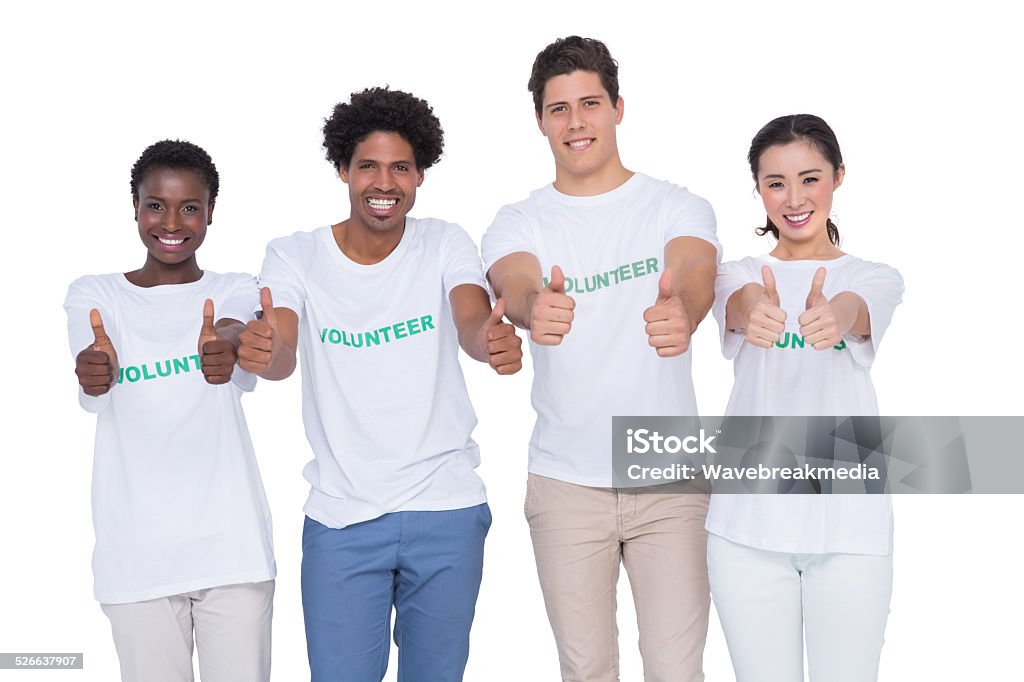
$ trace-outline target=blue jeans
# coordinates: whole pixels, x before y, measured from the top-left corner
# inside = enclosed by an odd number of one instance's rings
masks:
[[[307,517],[303,529],[302,596],[308,655],[313,682],[366,682],[382,680],[388,663],[392,605],[396,610],[394,640],[398,648],[398,682],[456,682],[462,680],[468,657],[469,637],[482,575],[484,541],[492,520],[487,503],[458,510],[397,512],[340,529],[331,529]]]

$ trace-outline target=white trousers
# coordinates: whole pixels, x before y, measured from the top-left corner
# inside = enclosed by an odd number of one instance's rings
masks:
[[[198,653],[201,682],[269,682],[270,676],[272,603],[275,583],[271,580],[266,582],[220,586],[148,601],[123,604],[101,604],[103,611],[110,619],[123,682],[193,682],[193,632]]]
[[[874,682],[877,678],[879,661],[892,589],[892,555],[884,556],[845,554],[790,554],[751,548],[709,533],[708,548],[709,579],[714,603],[724,630],[737,682],[804,682],[803,642],[806,637],[809,680],[813,682]]]

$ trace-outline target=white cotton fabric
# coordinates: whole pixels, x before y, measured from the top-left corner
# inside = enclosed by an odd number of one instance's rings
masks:
[[[354,263],[338,247],[330,226],[271,241],[260,277],[260,285],[271,289],[275,307],[289,308],[298,315],[304,426],[314,457],[302,472],[312,487],[304,510],[307,516],[330,528],[340,528],[396,511],[428,511],[458,509],[485,503],[485,488],[475,469],[479,463],[478,447],[470,436],[476,421],[458,359],[458,339],[448,294],[461,284],[485,287],[476,246],[461,227],[435,219],[407,219],[402,239],[394,251],[376,265]]]
[[[198,341],[205,298],[214,300],[216,317],[247,321],[259,297],[254,276],[239,273],[219,274],[207,271],[194,283],[143,288],[131,284],[122,273],[82,277],[71,284],[65,301],[71,350],[73,357],[95,341],[89,318],[90,308],[98,309],[118,357],[123,379],[105,395],[93,398],[78,389],[81,406],[97,415],[92,487],[92,504],[96,543],[93,559],[96,600],[110,604],[136,602],[222,585],[266,581],[275,578],[271,519],[240,400],[243,391],[253,390],[256,378],[236,367],[230,383],[215,386],[207,383],[199,367]]]
[[[714,213],[707,201],[675,185],[637,173],[616,189],[600,195],[579,197],[562,194],[550,185],[533,192],[528,199],[502,208],[483,238],[482,248],[486,271],[506,255],[523,251],[537,256],[546,279],[555,264],[561,267],[567,277],[567,293],[577,301],[571,330],[559,346],[530,345],[534,368],[532,403],[538,416],[529,447],[529,472],[580,485],[605,487],[612,486],[612,416],[661,415],[695,415],[697,410],[691,375],[691,353],[662,359],[649,344],[642,313],[656,302],[666,243],[679,236],[698,237],[722,252],[716,238]]]
[[[712,311],[719,325],[724,355],[734,361],[735,383],[725,415],[859,416],[879,414],[869,369],[904,289],[901,276],[894,268],[845,255],[830,261],[807,260],[785,261],[766,255],[722,264],[716,282],[716,300]],[[892,521],[891,498],[887,495],[712,495],[706,530],[733,542],[771,551],[794,553],[818,553],[839,552],[884,555],[892,553]],[[827,269],[823,292],[829,300],[839,292],[850,291],[864,299],[870,315],[871,334],[868,339],[847,335],[842,349],[816,350],[808,344],[798,348],[799,316],[804,312],[813,277],[819,266]],[[773,269],[782,308],[787,312],[786,329],[779,344],[787,347],[760,348],[746,342],[743,331],[728,331],[724,318],[729,297],[748,282],[762,283],[761,267],[765,264]]]
[[[737,682],[795,682],[804,680],[804,640],[806,636],[807,678],[813,682],[876,682],[892,589],[893,557],[843,553],[815,554],[793,554],[765,551],[737,544],[711,534],[707,546],[708,575],[715,606],[725,635]]]

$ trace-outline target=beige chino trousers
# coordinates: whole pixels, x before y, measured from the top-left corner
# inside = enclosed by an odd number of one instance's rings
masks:
[[[646,682],[703,682],[702,660],[708,625],[710,598],[706,558],[707,535],[704,527],[709,501],[706,482],[674,483],[638,490],[586,487],[532,474],[528,478],[525,514],[530,527],[540,583],[557,646],[563,682],[615,682],[619,680],[616,592],[620,563],[626,567],[638,618],[639,642]]]
[[[141,602],[122,604],[100,604],[110,620],[116,649],[119,658],[122,682],[193,682],[193,641],[197,644],[200,675],[202,682],[270,682],[272,605],[275,583],[271,581],[221,586]]]

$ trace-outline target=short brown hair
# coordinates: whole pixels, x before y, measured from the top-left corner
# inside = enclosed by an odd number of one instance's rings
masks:
[[[618,76],[618,65],[603,42],[595,39],[570,36],[555,40],[538,54],[534,62],[528,86],[533,95],[536,113],[540,115],[542,111],[544,90],[547,81],[556,76],[569,74],[579,70],[596,73],[600,77],[602,85],[609,95],[613,106],[618,102],[619,95]]]

